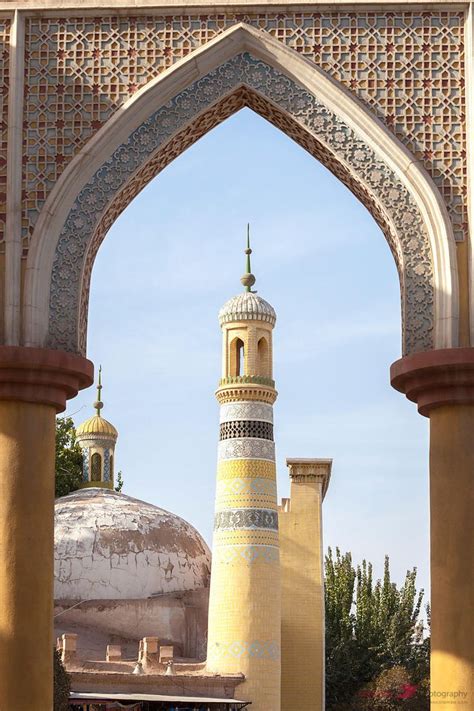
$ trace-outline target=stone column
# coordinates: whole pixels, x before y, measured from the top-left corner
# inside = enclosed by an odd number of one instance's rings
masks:
[[[53,708],[53,552],[55,415],[64,409],[66,399],[75,396],[79,389],[92,384],[93,364],[84,358],[65,353],[42,349],[2,346],[0,350],[0,655],[0,696],[2,708],[20,711],[36,708],[49,711]]]
[[[438,350],[411,355],[393,363],[391,371],[392,385],[417,404],[420,414],[430,417],[430,500],[431,530],[431,591],[432,625],[431,680],[432,708],[444,711],[458,711],[462,702],[462,708],[473,708],[474,650],[473,618],[474,602],[474,347]]]

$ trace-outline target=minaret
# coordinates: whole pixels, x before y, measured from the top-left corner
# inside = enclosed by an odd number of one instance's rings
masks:
[[[96,414],[80,425],[76,431],[76,439],[83,452],[83,479],[82,488],[89,487],[96,487],[114,489],[114,460],[115,446],[118,435],[116,428],[100,415],[104,404],[101,400],[102,384],[102,370],[100,366],[97,390],[97,400],[94,404]]]
[[[275,309],[252,290],[255,281],[250,264],[251,246],[247,236],[247,270],[241,281],[246,291],[229,300],[220,311],[219,320],[223,335],[222,376],[216,396],[220,406],[220,439],[218,454],[216,504],[210,596],[207,669],[216,673],[244,673],[246,680],[239,688],[239,697],[252,702],[252,711],[280,711],[281,635],[281,593],[275,455],[273,436],[273,404],[277,396],[272,377],[272,333],[276,320]]]

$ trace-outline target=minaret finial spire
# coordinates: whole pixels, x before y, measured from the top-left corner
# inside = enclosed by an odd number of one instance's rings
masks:
[[[246,272],[241,278],[241,282],[247,292],[252,292],[252,287],[255,283],[256,279],[251,270],[251,258],[252,250],[250,246],[250,226],[248,222],[247,227],[247,246],[245,250],[245,254],[247,255],[246,264]]]
[[[102,385],[102,367],[100,364],[99,369],[98,377],[97,392],[97,401],[93,403],[96,410],[97,416],[101,416],[100,412],[103,406],[103,402],[101,401]]]

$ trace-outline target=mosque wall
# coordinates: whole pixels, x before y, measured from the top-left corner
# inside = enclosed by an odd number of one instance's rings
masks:
[[[150,635],[157,636],[162,644],[174,645],[176,656],[201,660],[205,659],[207,636],[207,622],[209,589],[202,589],[183,593],[173,593],[149,599],[113,600],[90,600],[70,610],[75,601],[56,601],[55,606],[56,625],[55,632],[56,637],[65,631],[78,633],[78,654],[82,655],[87,648],[93,653],[98,651],[101,658],[105,658],[105,645],[113,642],[109,639],[116,636],[128,642],[132,649],[137,647],[139,640]]]

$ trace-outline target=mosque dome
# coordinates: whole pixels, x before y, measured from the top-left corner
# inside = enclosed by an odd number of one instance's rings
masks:
[[[226,302],[219,312],[219,322],[221,326],[226,323],[230,322],[252,320],[256,320],[268,322],[273,326],[276,322],[276,313],[272,306],[265,300],[252,291],[246,291],[235,296]]]
[[[76,431],[76,436],[80,438],[81,437],[91,435],[101,435],[117,439],[118,433],[115,427],[106,419],[99,415],[94,415],[81,424]]]
[[[54,591],[55,600],[142,599],[159,594],[193,590],[208,587],[210,572],[210,552],[208,546],[195,528],[178,516],[151,504],[108,489],[91,487],[79,490],[55,501]]]

